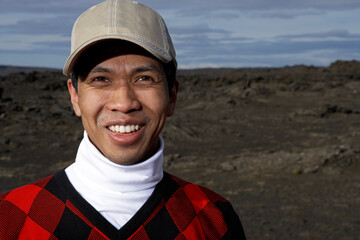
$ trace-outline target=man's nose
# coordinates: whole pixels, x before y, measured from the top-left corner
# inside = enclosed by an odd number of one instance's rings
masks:
[[[130,112],[139,110],[141,108],[141,104],[137,98],[137,97],[133,89],[127,84],[122,84],[122,85],[112,90],[112,92],[110,95],[107,105],[108,110],[113,111],[118,111],[124,113],[128,113]]]

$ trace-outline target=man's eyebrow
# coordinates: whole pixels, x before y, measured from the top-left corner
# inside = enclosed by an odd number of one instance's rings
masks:
[[[133,69],[132,72],[133,73],[140,73],[144,72],[153,71],[158,72],[156,73],[160,74],[162,73],[162,69],[159,67],[153,64],[149,64],[149,65],[140,66]]]
[[[149,64],[147,65],[141,66],[135,67],[135,68],[131,70],[132,74],[140,73],[145,72],[155,72],[159,74],[163,73],[162,72],[162,69],[158,66],[153,64]],[[90,73],[113,73],[114,71],[112,69],[100,66],[97,66],[90,70]]]
[[[113,72],[111,69],[99,66],[94,67],[93,70],[92,68],[90,72],[93,73],[109,73]]]

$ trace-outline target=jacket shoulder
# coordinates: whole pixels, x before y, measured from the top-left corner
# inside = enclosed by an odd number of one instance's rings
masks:
[[[180,178],[173,175],[169,174],[172,179],[185,191],[186,195],[190,198],[194,198],[206,200],[213,203],[218,202],[227,202],[229,201],[217,193],[205,187],[195,184],[186,181]]]
[[[205,187],[185,181],[182,179],[172,175],[169,177],[178,184],[178,188],[167,202],[166,205],[170,212],[170,216],[175,216],[176,222],[180,223],[188,228],[182,233],[191,238],[200,232],[203,232],[202,239],[245,239],[245,237],[240,220],[229,201],[217,193]],[[190,221],[183,221],[187,219],[188,217]]]
[[[27,214],[30,209],[32,203],[37,195],[46,185],[51,179],[53,175],[50,176],[37,181],[9,191],[4,193],[0,194],[0,210],[1,214],[10,210],[10,208],[16,208],[21,211]]]

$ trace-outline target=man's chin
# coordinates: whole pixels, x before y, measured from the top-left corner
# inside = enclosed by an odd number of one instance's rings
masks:
[[[132,156],[126,155],[128,156],[121,155],[123,156],[111,156],[107,157],[110,161],[116,164],[123,165],[127,166],[136,164],[145,160],[144,157],[139,158],[139,156]]]

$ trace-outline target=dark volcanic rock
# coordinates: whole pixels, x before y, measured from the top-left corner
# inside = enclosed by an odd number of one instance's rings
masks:
[[[240,216],[249,239],[358,239],[360,232],[359,212],[360,176],[360,63],[356,61],[337,61],[329,67],[296,66],[280,68],[180,70],[178,74],[180,89],[175,116],[168,119],[162,134],[166,144],[165,169],[190,181],[204,185],[221,193],[229,199]],[[0,111],[0,193],[48,175],[67,166],[74,160],[77,148],[83,133],[81,122],[73,113],[66,85],[66,78],[58,71],[20,69],[18,73],[0,66]]]

